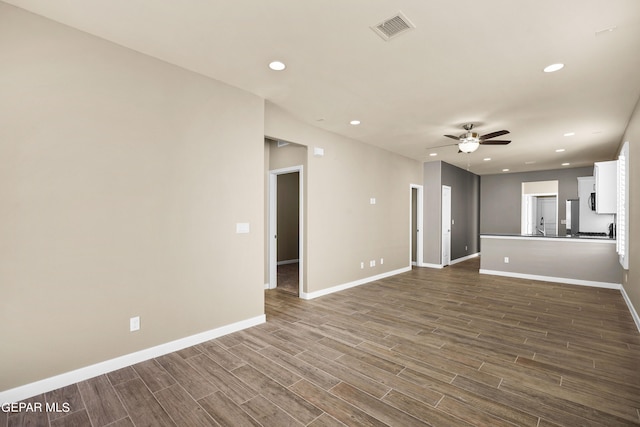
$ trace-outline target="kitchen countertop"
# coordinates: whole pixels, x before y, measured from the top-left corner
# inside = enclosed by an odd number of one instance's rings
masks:
[[[567,240],[586,241],[584,240],[592,241],[611,242],[615,243],[617,239],[606,236],[591,236],[569,235],[548,235],[544,236],[539,234],[535,235],[508,233],[483,233],[480,237],[489,238],[499,238],[522,239],[534,239]]]

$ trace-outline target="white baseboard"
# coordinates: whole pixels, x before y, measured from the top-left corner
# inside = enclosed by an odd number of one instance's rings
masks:
[[[519,273],[503,271],[480,269],[480,274],[496,275],[501,276],[519,278],[559,283],[595,287],[620,290],[623,286],[619,283],[613,283],[576,279],[557,277],[537,275]]]
[[[283,265],[290,264],[299,263],[299,259],[292,259],[290,260],[285,260],[279,261],[278,260],[277,265]]]
[[[450,262],[450,265],[453,265],[458,263],[463,262],[470,259],[478,257],[480,254],[479,252],[467,256],[455,259]]]
[[[300,298],[307,300],[313,299],[322,296],[347,289],[365,284],[374,281],[406,272],[411,271],[411,267],[409,266],[403,268],[372,276],[329,288],[309,293],[301,292]]]
[[[423,267],[432,268],[441,269],[445,267],[441,264],[423,263],[422,265]]]
[[[640,332],[640,317],[634,307],[624,288],[624,286],[621,286],[621,293],[626,303],[634,321],[639,332]]]
[[[0,392],[0,404],[17,402],[27,398],[51,391],[138,363],[195,345],[266,322],[266,315],[261,315],[255,317],[166,343],[95,364],[14,388]]]
[[[474,258],[480,256],[480,252],[478,252],[470,255],[453,260],[447,265],[452,265]],[[443,264],[423,263],[422,266],[425,267],[432,268],[441,269],[445,267]]]

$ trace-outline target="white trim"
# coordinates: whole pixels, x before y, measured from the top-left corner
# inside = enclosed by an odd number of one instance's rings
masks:
[[[394,270],[354,281],[309,293],[302,292],[299,296],[303,299],[308,300],[340,291],[365,284],[374,281],[410,271],[411,271],[411,266],[395,270]]]
[[[0,392],[0,403],[17,402],[27,398],[51,391],[126,367],[208,341],[235,332],[267,322],[265,314],[233,323],[214,329],[179,339],[118,357],[31,383],[11,389]]]
[[[425,263],[424,262],[423,267],[432,268],[441,269],[445,267],[441,264]]]
[[[299,263],[299,259],[290,259],[292,260],[288,260],[278,261],[277,263],[278,267],[279,265],[283,265]]]
[[[423,217],[424,191],[422,185],[414,184],[410,184],[410,207],[412,208],[413,200],[412,192],[415,188],[417,192],[416,205],[417,228],[416,257],[416,262],[412,260],[413,233],[412,214],[412,210],[411,208],[409,213],[410,221],[409,219],[410,229],[409,234],[410,238],[409,257],[411,264],[420,267],[424,267],[424,252]]]
[[[453,195],[451,186],[445,185],[441,185],[441,225],[440,229],[441,239],[441,246],[440,261],[443,266],[451,265],[452,233],[452,222],[453,218],[452,205],[453,202],[452,197]],[[445,206],[444,201],[445,191],[448,191],[448,206]],[[448,218],[448,223],[445,225],[445,212],[447,212]],[[445,233],[445,227],[448,231],[447,234],[448,238],[444,239]],[[446,252],[448,260],[445,261],[444,256]]]
[[[268,290],[269,289],[270,289],[269,285],[270,287],[269,283],[265,283],[264,285],[264,289]]]
[[[622,285],[620,290],[623,297],[626,303],[634,321],[639,332],[640,332],[640,317],[638,313],[635,309],[623,286]]]
[[[451,261],[450,265],[453,265],[470,259],[478,257],[480,254],[480,252],[463,257],[459,258],[456,259]]]
[[[295,166],[271,170],[269,172],[269,194],[268,249],[269,253],[268,258],[268,285],[265,289],[274,289],[277,285],[277,246],[276,239],[272,236],[277,235],[277,175],[299,172],[299,261],[299,295],[302,295],[302,291],[304,286],[303,280],[304,262],[304,169],[303,165]]]
[[[565,237],[539,237],[529,236],[507,235],[481,235],[480,238],[491,239],[520,240],[548,241],[580,243],[598,243],[615,244],[617,240],[608,238],[578,237],[567,236]]]
[[[528,274],[494,270],[480,269],[480,274],[496,275],[501,276],[535,280],[576,285],[596,287],[610,289],[621,289],[622,285],[619,283],[614,283],[595,281],[577,279],[557,277],[537,275]]]

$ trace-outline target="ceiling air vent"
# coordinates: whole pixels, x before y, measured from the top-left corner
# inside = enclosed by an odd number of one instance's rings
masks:
[[[382,38],[387,41],[415,27],[400,11],[399,13],[394,16],[371,28]]]

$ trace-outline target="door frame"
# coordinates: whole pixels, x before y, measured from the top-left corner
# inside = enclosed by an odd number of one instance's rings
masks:
[[[441,260],[440,260],[443,267],[451,264],[451,225],[452,213],[451,206],[452,186],[442,185],[441,196]],[[448,216],[449,220],[447,226],[449,231],[448,234],[448,239],[443,239],[444,233],[445,209],[448,209]],[[448,191],[449,195],[449,203],[447,207],[444,203],[443,204],[445,191]],[[448,258],[448,262],[445,264],[444,254],[445,252],[445,248],[447,248]]]
[[[277,287],[277,176],[297,172],[299,173],[299,272],[299,281],[298,298],[302,297],[304,286],[303,280],[304,262],[304,187],[304,169],[302,165],[295,166],[271,170],[269,172],[269,190],[268,237],[269,241],[268,246],[268,289],[273,289]]]
[[[521,234],[525,235],[532,234],[536,234],[535,231],[536,224],[532,222],[533,211],[536,207],[535,203],[538,197],[545,197],[554,196],[556,199],[556,204],[555,221],[556,225],[555,230],[555,234],[558,235],[559,225],[559,193],[532,193],[522,194],[521,209]]]
[[[410,184],[410,190],[409,194],[410,198],[410,210],[409,214],[410,218],[410,226],[409,239],[410,243],[409,248],[409,266],[412,265],[413,233],[413,222],[412,218],[413,206],[413,189],[417,190],[416,205],[416,224],[417,228],[416,241],[416,267],[424,267],[423,252],[423,246],[424,242],[423,231],[423,193],[424,189],[422,185],[414,184]]]

